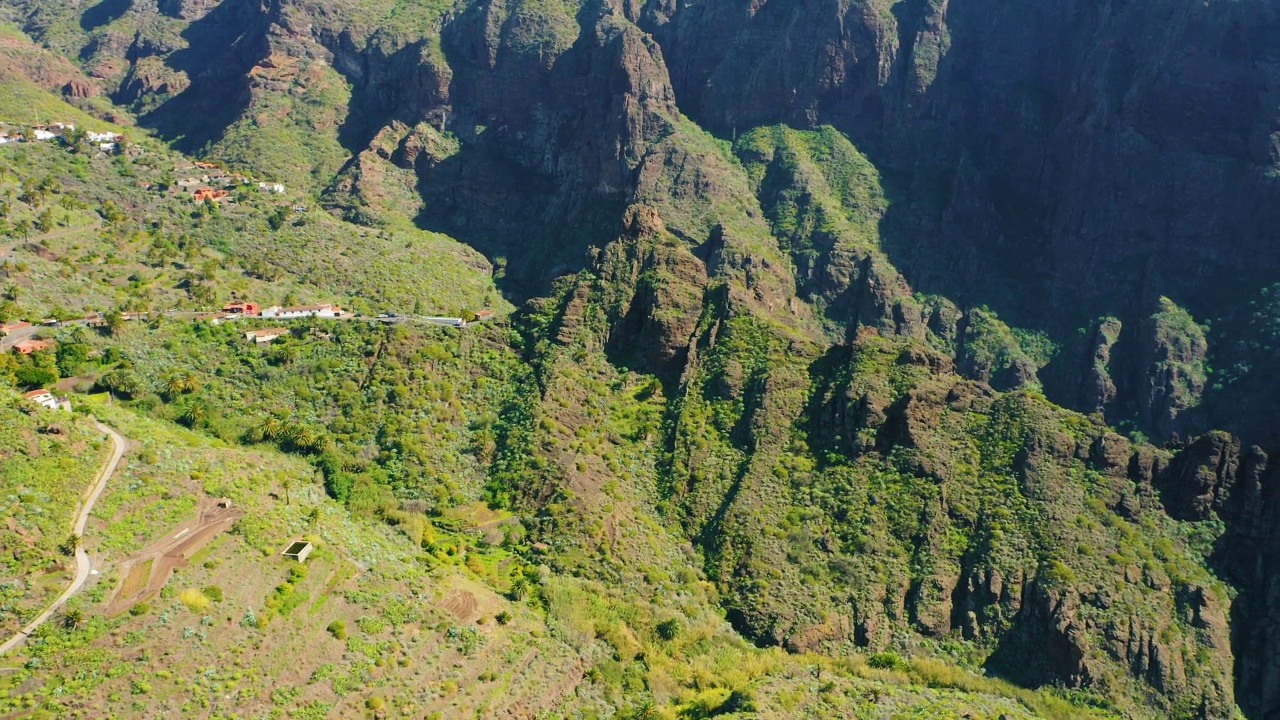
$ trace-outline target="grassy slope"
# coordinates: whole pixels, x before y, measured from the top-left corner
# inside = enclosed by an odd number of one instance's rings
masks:
[[[6,548],[0,560],[0,637],[6,639],[60,594],[71,579],[74,563],[59,547],[71,535],[73,515],[82,494],[93,479],[107,451],[100,435],[86,424],[63,415],[51,416],[35,411],[34,406],[6,391],[0,391],[0,502],[4,502],[0,515],[0,547]],[[46,432],[53,423],[59,432]]]

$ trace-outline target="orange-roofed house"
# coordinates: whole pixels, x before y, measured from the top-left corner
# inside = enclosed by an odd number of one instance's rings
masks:
[[[216,189],[208,187],[200,187],[195,192],[193,196],[196,202],[203,202],[209,200],[216,201],[230,196],[230,192],[224,189]]]
[[[29,339],[18,341],[12,348],[17,352],[24,355],[28,355],[56,347],[56,342],[49,340]]]

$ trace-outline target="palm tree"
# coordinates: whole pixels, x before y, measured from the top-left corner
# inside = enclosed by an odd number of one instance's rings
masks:
[[[207,417],[208,409],[203,400],[196,400],[188,405],[179,416],[179,420],[190,428],[194,428]]]
[[[290,505],[290,498],[289,493],[294,481],[291,475],[286,474],[281,479],[281,483],[284,494],[286,505]]]
[[[66,612],[63,617],[63,624],[66,629],[77,629],[83,625],[84,620],[84,616],[82,611],[78,609],[71,609]]]

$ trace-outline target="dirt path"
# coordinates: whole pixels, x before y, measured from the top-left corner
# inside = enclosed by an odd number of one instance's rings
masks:
[[[108,435],[113,440],[113,450],[108,462],[104,465],[95,481],[89,488],[79,507],[74,525],[75,536],[81,536],[94,505],[117,468],[127,446],[127,440],[115,430],[95,420],[95,425],[98,430]],[[77,592],[81,589],[88,578],[92,569],[92,562],[87,553],[82,547],[77,546],[75,554],[77,567],[75,576],[70,586],[44,611],[0,647],[0,657],[22,643],[39,626],[48,620]]]

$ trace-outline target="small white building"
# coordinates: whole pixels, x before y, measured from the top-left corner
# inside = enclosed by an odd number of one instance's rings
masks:
[[[286,191],[284,184],[260,182],[258,184],[258,189],[280,194],[284,194]]]
[[[33,136],[36,141],[45,141],[52,140],[58,136],[54,133],[43,129],[35,129],[33,132]]]
[[[42,388],[24,393],[23,397],[34,402],[47,409],[53,410],[58,408],[60,403],[58,399],[51,391]]]
[[[115,133],[107,132],[102,132],[88,131],[85,136],[89,142],[96,143],[114,143],[123,140],[122,136]]]

